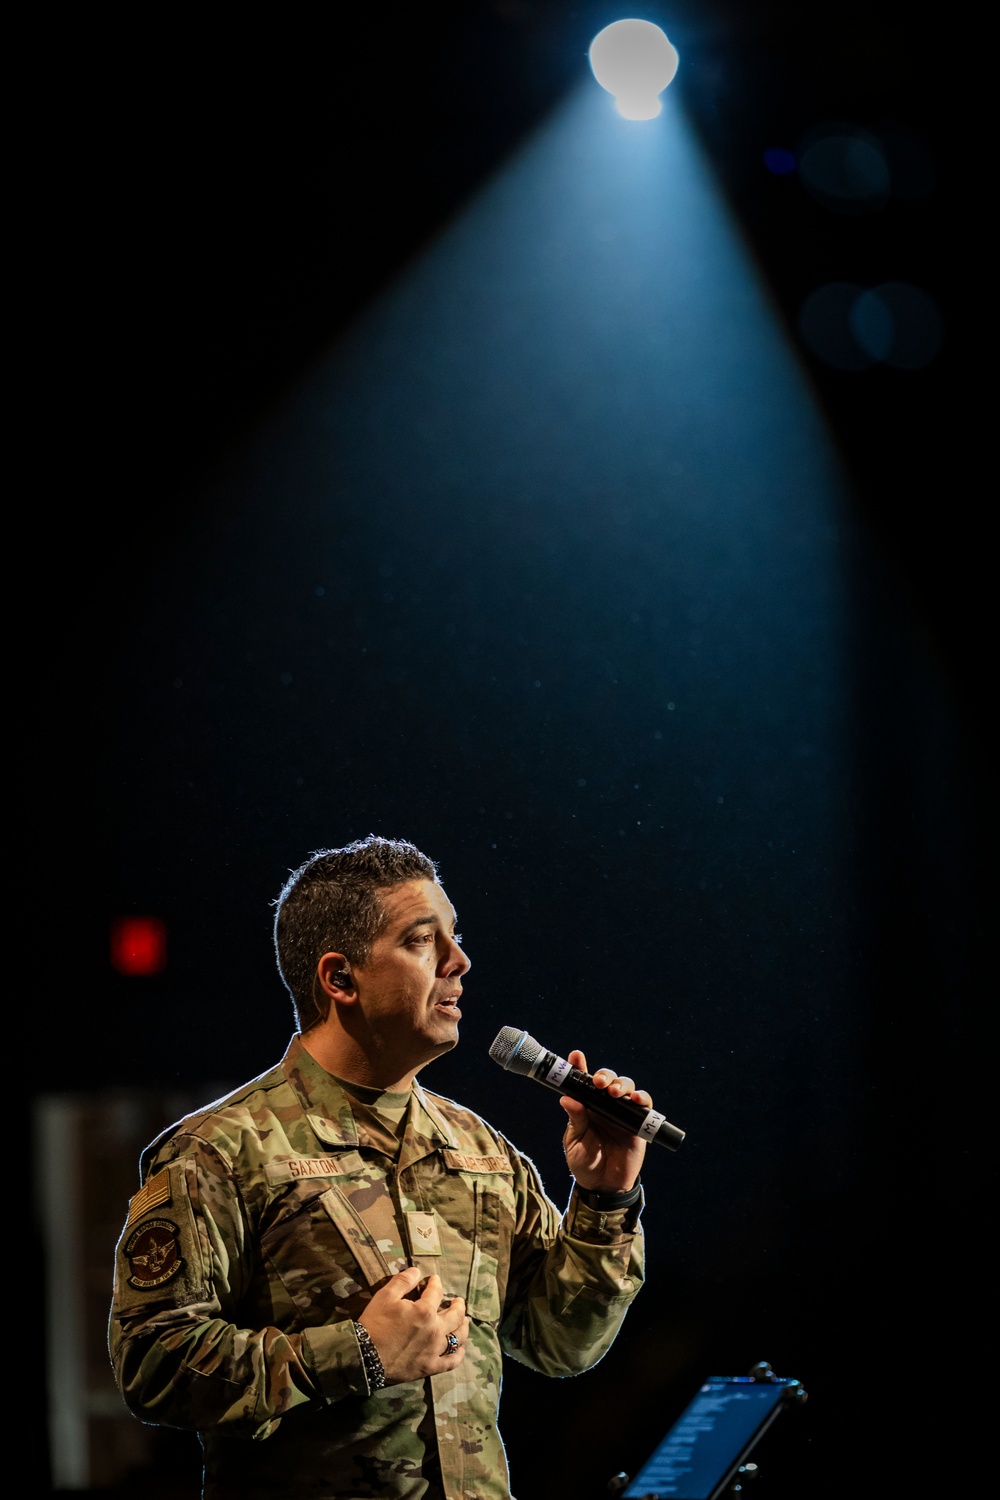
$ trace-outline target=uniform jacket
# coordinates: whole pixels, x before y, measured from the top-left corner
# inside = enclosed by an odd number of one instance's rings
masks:
[[[497,1424],[502,1351],[549,1376],[574,1375],[594,1365],[608,1349],[643,1278],[638,1206],[606,1215],[587,1207],[574,1188],[565,1216],[547,1198],[534,1165],[475,1114],[416,1085],[401,1143],[309,1056],[296,1035],[279,1066],[165,1132],[143,1155],[143,1178],[118,1245],[109,1344],[119,1386],[130,1409],[145,1422],[196,1429],[205,1450],[205,1499],[306,1496],[334,1500],[509,1500],[507,1466]],[[447,1292],[466,1298],[471,1329],[464,1362],[453,1372],[370,1391],[352,1321],[389,1276],[411,1263],[440,1275]]]

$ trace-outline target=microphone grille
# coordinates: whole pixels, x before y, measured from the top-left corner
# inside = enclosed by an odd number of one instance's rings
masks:
[[[489,1049],[490,1056],[504,1068],[517,1073],[528,1074],[544,1049],[525,1031],[510,1027],[503,1027]]]

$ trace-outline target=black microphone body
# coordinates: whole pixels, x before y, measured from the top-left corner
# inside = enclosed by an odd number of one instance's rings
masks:
[[[508,1027],[501,1030],[490,1049],[490,1056],[507,1070],[530,1077],[556,1092],[580,1102],[589,1110],[632,1134],[675,1151],[684,1139],[686,1133],[668,1122],[658,1111],[645,1108],[631,1099],[610,1097],[606,1090],[597,1088],[589,1074],[573,1067],[564,1059],[544,1048],[526,1032]]]

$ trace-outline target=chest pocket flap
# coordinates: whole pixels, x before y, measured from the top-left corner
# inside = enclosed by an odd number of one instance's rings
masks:
[[[364,1276],[372,1287],[377,1287],[408,1264],[392,1200],[384,1177],[360,1173],[335,1182],[322,1194],[321,1201],[326,1212],[339,1231]]]
[[[325,1322],[339,1316],[357,1317],[373,1293],[393,1274],[407,1264],[384,1170],[349,1151],[335,1160],[318,1158],[310,1166],[299,1162],[278,1164],[270,1174],[273,1193],[267,1224],[261,1231],[262,1248],[269,1266],[297,1308],[309,1323]]]

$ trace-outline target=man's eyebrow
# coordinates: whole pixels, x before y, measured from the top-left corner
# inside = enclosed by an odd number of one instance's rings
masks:
[[[404,938],[417,928],[426,925],[441,925],[439,916],[435,913],[431,913],[414,919],[403,928],[399,933],[400,938]],[[457,920],[451,925],[457,926]]]

